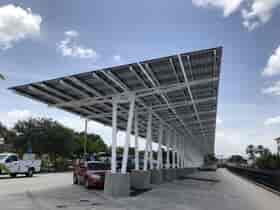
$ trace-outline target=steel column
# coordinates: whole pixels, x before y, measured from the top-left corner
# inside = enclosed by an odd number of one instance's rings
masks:
[[[147,127],[146,142],[145,147],[144,162],[144,170],[146,171],[148,168],[148,157],[149,153],[148,155],[149,145],[149,141],[151,134],[152,118],[152,111],[150,108],[148,115],[148,122]]]
[[[167,153],[166,162],[166,168],[168,168],[169,170],[170,166],[170,143],[172,135],[171,131],[168,132],[167,141],[166,148],[167,152],[165,153]]]
[[[138,114],[136,109],[134,118],[135,120],[134,124],[135,128],[134,126],[135,140],[135,170],[139,170],[139,155],[138,140]]]
[[[88,154],[87,153],[87,133],[88,125],[88,121],[86,118],[85,123],[84,138],[84,155]]]
[[[128,156],[128,152],[130,144],[131,131],[132,129],[133,117],[135,105],[135,96],[131,96],[130,100],[129,113],[127,125],[126,136],[125,143],[125,147],[123,152],[123,156],[122,163],[121,173],[124,174],[127,172],[127,166]]]
[[[116,100],[113,100],[113,104],[112,125],[112,138],[111,159],[111,171],[112,173],[116,173],[116,154],[117,138],[117,111],[118,105]]]
[[[172,143],[173,141],[172,148],[172,168],[175,168],[175,144],[176,132],[175,134],[174,132],[173,136],[172,140],[173,138]]]
[[[160,123],[159,132],[159,136],[157,156],[157,169],[163,168],[162,167],[162,145],[163,131],[163,127],[162,123]]]

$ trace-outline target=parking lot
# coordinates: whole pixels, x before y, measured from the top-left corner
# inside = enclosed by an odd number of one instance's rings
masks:
[[[72,173],[39,174],[31,178],[19,177],[11,179],[12,178],[0,176],[0,209],[7,210],[49,210],[53,209],[86,210],[109,210],[130,209],[134,210],[139,209],[156,209],[177,210],[181,209],[194,210],[211,209],[215,210],[238,209],[256,210],[260,209],[273,210],[277,208],[280,204],[280,197],[254,185],[241,178],[236,176],[225,170],[221,169],[216,172],[204,172],[191,175],[188,179],[175,181],[171,183],[165,183],[154,187],[151,191],[127,198],[113,199],[105,196],[102,191],[94,190],[87,190],[81,186],[72,184]]]

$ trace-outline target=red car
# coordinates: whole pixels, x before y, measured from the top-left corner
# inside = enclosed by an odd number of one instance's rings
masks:
[[[110,169],[110,165],[100,161],[79,161],[75,164],[74,168],[73,177],[73,183],[75,184],[79,184],[83,185],[87,188],[93,188],[91,187],[103,189],[104,187],[105,176],[106,172]]]

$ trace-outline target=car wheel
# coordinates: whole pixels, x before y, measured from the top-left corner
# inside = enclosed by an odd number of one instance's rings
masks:
[[[9,175],[13,178],[14,178],[18,175],[16,173],[12,173]]]
[[[78,179],[76,175],[74,175],[73,178],[73,184],[78,184]]]
[[[26,175],[28,177],[32,177],[34,172],[35,171],[31,168],[29,169],[28,170],[28,171]]]

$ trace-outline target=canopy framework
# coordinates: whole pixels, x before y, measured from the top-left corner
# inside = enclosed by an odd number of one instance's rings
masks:
[[[222,51],[222,47],[209,49],[159,58],[136,63],[112,67],[59,78],[9,88],[19,94],[44,103],[50,106],[59,108],[78,115],[89,120],[94,120],[103,124],[112,126],[112,109],[114,100],[118,100],[119,105],[118,107],[117,126],[118,130],[126,131],[129,111],[129,97],[135,96],[135,110],[137,110],[139,130],[138,128],[138,135],[142,137],[146,137],[147,129],[148,114],[151,109],[153,117],[152,126],[152,141],[158,142],[159,134],[159,122],[168,129],[174,131],[192,144],[197,149],[204,153],[214,153],[214,148],[218,92]],[[165,138],[161,144],[166,145]]]

